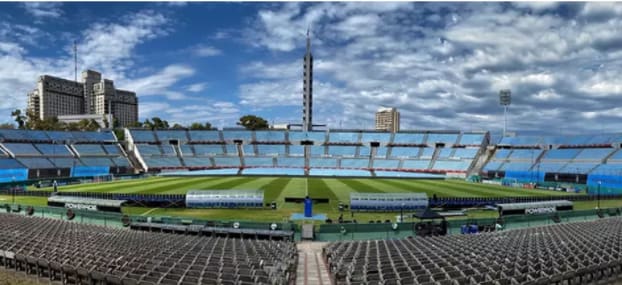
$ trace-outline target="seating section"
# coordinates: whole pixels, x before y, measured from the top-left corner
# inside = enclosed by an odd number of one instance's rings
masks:
[[[343,168],[367,168],[369,165],[369,160],[367,159],[347,159],[345,158],[340,160],[340,167]]]
[[[429,167],[430,161],[431,160],[404,160],[402,168],[409,169],[426,169]]]
[[[240,161],[239,157],[214,157],[215,166],[230,167],[240,167]]]
[[[147,130],[132,130],[131,133],[134,143],[152,143],[156,142],[156,139],[153,131]]]
[[[622,271],[622,253],[619,246],[619,241],[622,237],[622,220],[617,217],[590,222],[571,223],[475,235],[459,235],[401,239],[361,241],[345,241],[329,243],[323,250],[328,263],[329,269],[337,284],[596,284],[608,284],[618,279]]]
[[[259,240],[193,235],[179,235],[164,233],[155,233],[111,228],[36,217],[29,217],[4,213],[0,215],[3,225],[0,229],[0,265],[12,270],[20,270],[43,277],[55,283],[72,284],[214,284],[290,284],[293,279],[297,256],[295,243],[288,241]]]
[[[447,146],[451,146],[452,145],[457,144],[458,135],[456,134],[443,134],[429,133],[427,139],[427,145],[432,146],[436,143],[443,143]]]
[[[155,133],[158,139],[158,141],[163,142],[168,142],[172,140],[176,140],[178,141],[185,142],[189,140],[186,130],[156,130]]]
[[[7,164],[0,166],[4,169],[17,168],[44,169],[69,168],[80,166],[109,167],[130,167],[129,161],[119,146],[113,132],[74,132],[52,131],[2,130],[1,130],[0,135],[3,141],[0,145],[1,155],[15,160],[3,160]],[[36,172],[32,178],[38,178]],[[45,173],[54,173],[49,171]]]
[[[195,144],[197,145],[193,145],[195,152],[196,156],[206,156],[211,155],[222,154],[224,153],[224,149],[222,145],[218,144],[209,144],[205,145],[199,144]]]
[[[378,133],[368,132],[364,132],[362,133],[361,134],[361,142],[366,145],[370,145],[368,144],[372,142],[377,142],[383,145],[390,143],[391,135],[390,133]]]
[[[485,136],[485,135],[480,133],[478,134],[470,134],[464,133],[460,138],[459,144],[462,145],[467,145],[478,146],[482,144],[484,140]]]
[[[329,143],[346,144],[358,144],[359,142],[359,133],[343,132],[330,132],[329,135]]]
[[[189,131],[190,140],[193,142],[221,142],[223,141],[220,136],[220,131],[213,130],[207,131],[196,131],[198,130],[192,131],[193,130]]]
[[[437,160],[434,164],[434,165],[433,169],[439,170],[456,171],[466,171],[470,165],[471,161],[469,160],[448,160],[450,161],[442,160]]]
[[[273,158],[271,157],[245,157],[245,165],[248,166],[266,166],[270,167],[274,166],[273,163]]]
[[[285,145],[267,145],[259,144],[257,145],[258,155],[285,155]]]
[[[408,145],[423,144],[424,142],[424,134],[418,133],[395,133],[394,136],[392,143],[394,144],[403,145]]]
[[[328,149],[328,153],[332,156],[354,157],[356,153],[356,147],[354,146],[329,146]]]
[[[346,169],[367,168],[371,165],[375,168],[430,172],[456,171],[465,172],[475,158],[486,135],[485,133],[471,133],[463,134],[459,132],[445,133],[414,132],[402,133],[369,132],[361,131],[317,131],[307,132],[295,131],[227,129],[223,130],[197,131],[174,130],[164,131],[130,130],[130,135],[134,137],[135,146],[146,168],[156,170],[167,167],[191,168],[234,167],[246,168],[285,167]],[[430,168],[431,162],[438,159],[449,161],[437,164],[448,168]],[[178,156],[179,162],[168,157]],[[179,145],[169,145],[175,139]],[[153,162],[164,158],[168,162]],[[209,159],[195,159],[198,157],[209,157]],[[445,143],[439,146],[437,155],[437,143]]]
[[[101,146],[103,145],[94,144],[96,145],[84,144],[76,144],[78,145],[74,145],[74,149],[81,155],[90,156],[102,156],[107,154],[106,150]]]
[[[281,131],[256,131],[255,134],[255,141],[258,142],[263,142],[284,143],[286,142],[285,137],[285,133]]]

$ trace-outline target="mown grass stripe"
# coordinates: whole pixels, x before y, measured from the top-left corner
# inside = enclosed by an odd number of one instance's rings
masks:
[[[323,179],[309,179],[308,182],[309,192],[309,196],[313,198],[329,198],[330,205],[336,205],[338,201],[338,197],[331,190],[324,181]]]
[[[391,186],[406,190],[408,192],[420,192],[425,193],[429,196],[433,196],[435,194],[440,197],[465,196],[465,192],[448,189],[443,189],[436,187],[429,187],[432,185],[427,185],[421,181],[412,181],[400,180],[394,179],[396,180],[381,180],[378,182],[384,183]],[[388,192],[394,192],[389,190]]]
[[[345,184],[338,179],[330,178],[332,179],[323,179],[324,182],[330,190],[338,199],[340,201],[347,203],[349,203],[350,195],[350,193],[355,191],[351,187]]]
[[[284,201],[285,197],[304,197],[305,195],[305,190],[307,182],[307,178],[292,178],[289,182],[285,187],[285,188],[276,199],[278,201]]]
[[[202,190],[207,188],[205,187],[209,187],[212,185],[226,181],[231,180],[231,178],[229,177],[224,177],[220,176],[222,177],[210,177],[210,179],[209,180],[201,181],[183,188],[174,188],[161,193],[172,194],[184,194],[191,190]]]
[[[116,181],[100,182],[86,184],[82,184],[62,186],[58,187],[60,191],[76,192],[94,192],[100,189],[104,191],[110,189],[114,189],[121,186],[132,185],[139,185],[161,183],[162,181],[173,180],[175,178],[149,178],[145,179],[121,180]],[[40,189],[52,191],[54,187],[49,187],[45,188]]]
[[[468,183],[457,181],[428,181],[431,183],[444,187],[461,190],[465,192],[475,194],[482,197],[499,197],[522,196],[549,196],[552,194],[558,195],[558,193],[554,192],[547,193],[543,191],[539,190],[531,190],[512,188],[511,187],[495,188],[481,187],[485,185],[483,184]]]
[[[259,178],[251,177],[243,177],[245,178],[237,177],[231,177],[226,181],[206,187],[206,189],[215,189],[220,190],[233,189],[239,186],[240,185],[248,183],[252,181],[255,181]]]
[[[279,196],[280,198],[282,191],[283,193],[291,180],[291,178],[286,177],[282,177],[274,180],[260,188],[264,190],[264,201],[269,202],[276,201]]]
[[[137,190],[154,187],[157,187],[161,185],[168,185],[176,183],[180,180],[177,179],[160,179],[152,181],[147,181],[143,183],[133,183],[114,185],[109,185],[105,187],[86,188],[80,191],[82,192],[116,193],[133,193],[137,192]]]
[[[421,181],[422,184],[427,185],[438,192],[444,192],[463,193],[461,194],[455,194],[450,196],[465,197],[491,197],[506,196],[498,190],[494,191],[483,190],[479,190],[474,187],[460,187],[456,185],[444,183],[444,181]],[[440,193],[436,195],[441,196]]]
[[[194,177],[192,178],[188,178],[182,179],[175,181],[164,183],[157,185],[154,187],[147,187],[145,188],[138,186],[126,190],[131,193],[150,194],[160,194],[164,192],[173,190],[174,189],[179,191],[177,192],[182,192],[183,190],[188,188],[195,184],[204,182],[213,179],[210,177]]]
[[[364,183],[357,179],[338,179],[338,181],[346,185],[350,188],[357,192],[366,193],[380,193],[384,192],[384,191],[378,188],[372,186],[368,183]]]

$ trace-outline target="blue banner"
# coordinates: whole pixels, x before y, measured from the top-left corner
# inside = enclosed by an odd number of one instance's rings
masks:
[[[76,166],[71,169],[71,176],[74,177],[89,177],[104,176],[109,175],[110,166]]]
[[[617,175],[599,174],[589,174],[587,181],[588,190],[588,194],[592,195],[596,195],[600,193],[602,195],[622,194],[622,176]]]
[[[517,182],[523,183],[534,182],[540,182],[544,181],[545,173],[546,172],[528,171],[513,171],[509,170],[505,172],[505,178],[507,179],[514,180]]]
[[[26,181],[28,178],[28,169],[24,168],[22,169],[4,169],[0,170],[0,182]]]

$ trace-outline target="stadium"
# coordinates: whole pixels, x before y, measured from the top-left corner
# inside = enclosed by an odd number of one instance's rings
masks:
[[[177,284],[305,284],[453,285],[458,284],[512,285],[517,284],[620,284],[622,277],[622,133],[571,135],[538,135],[506,134],[498,138],[489,131],[466,131],[450,123],[442,130],[400,130],[397,108],[380,108],[389,115],[381,128],[376,112],[376,129],[341,129],[330,128],[313,121],[313,59],[308,26],[304,59],[302,123],[263,127],[213,128],[209,122],[196,128],[148,126],[137,127],[138,103],[135,92],[114,87],[113,81],[92,70],[85,71],[83,82],[78,82],[77,44],[74,40],[74,81],[42,75],[37,88],[28,95],[29,116],[14,111],[18,128],[0,130],[0,284]],[[113,31],[142,34],[150,38],[179,31],[163,26],[166,17],[150,12],[135,17],[141,29],[112,25]],[[139,84],[144,90],[174,83],[195,73],[190,67],[171,65]],[[119,53],[120,69],[106,70],[117,76],[134,73],[132,61],[143,63],[144,57],[131,58],[121,43],[98,34],[92,38],[114,42],[102,50]],[[72,119],[86,117],[106,120],[108,126],[95,131],[72,131],[52,125],[63,115]],[[231,106],[225,102],[205,100],[205,107],[174,110],[176,114]],[[528,87],[535,81],[553,81],[548,74],[529,75],[519,83]],[[204,58],[220,56],[223,52],[211,46],[196,45]],[[144,95],[174,97],[176,103],[185,96],[164,88]],[[509,89],[502,89],[499,100],[506,113],[512,97]],[[199,93],[213,82],[184,85],[186,92]],[[191,53],[187,47],[182,52],[154,53],[157,57],[179,57]],[[19,47],[4,43],[1,47],[20,56],[27,53]],[[435,47],[434,56],[467,47]],[[402,78],[402,61],[412,61],[399,57],[399,64],[386,62]],[[587,90],[616,89],[620,86],[596,83]],[[254,73],[263,62],[251,63],[245,73]],[[290,18],[262,12],[264,20]],[[37,10],[39,15],[63,14],[49,7],[51,11]],[[536,100],[558,96],[549,89]],[[426,10],[435,26],[441,17]],[[358,28],[340,28],[339,33],[360,32]],[[369,17],[361,17],[349,22],[367,24]],[[158,9],[174,10],[186,5],[162,6]],[[445,45],[448,41],[442,37],[428,41]],[[136,70],[137,75],[154,68],[142,66]],[[451,13],[452,25],[462,20]],[[222,31],[212,39],[230,37]],[[448,97],[446,90],[429,89]],[[477,58],[485,53],[472,47]],[[324,10],[349,10],[347,6]],[[495,66],[481,71],[487,76]],[[477,33],[469,29],[455,34]],[[27,119],[41,123],[33,127]]]
[[[2,157],[2,200],[7,212],[3,217],[1,264],[8,270],[69,283],[100,282],[108,284],[132,284],[142,282],[165,284],[282,284],[326,282],[340,284],[455,284],[513,284],[556,280],[583,284],[589,280],[616,280],[619,268],[615,238],[620,227],[620,145],[622,135],[505,137],[495,142],[487,132],[435,131],[404,131],[395,133],[361,130],[335,130],[317,131],[224,129],[206,131],[125,129],[126,141],[119,141],[112,131],[79,132],[0,130]],[[462,249],[463,259],[446,255],[459,244],[468,243],[473,247],[493,247],[510,257],[517,246],[528,246],[532,241],[520,237],[543,233],[540,247],[558,242],[564,232],[577,230],[559,252],[583,254],[590,259],[535,259],[518,255],[497,262],[485,249],[477,251],[481,256],[469,257],[474,251]],[[169,249],[154,256],[142,243],[148,240]],[[579,247],[576,243],[587,237],[598,240],[599,248]],[[62,254],[58,251],[72,242],[82,247]],[[217,256],[215,261],[196,263],[202,255]],[[111,242],[116,244],[108,254],[99,251]],[[136,254],[118,256],[127,246]],[[431,242],[439,249],[429,253]],[[41,241],[22,239],[18,236],[28,236]],[[179,245],[167,245],[167,240],[173,240]],[[197,246],[182,246],[190,242]]]

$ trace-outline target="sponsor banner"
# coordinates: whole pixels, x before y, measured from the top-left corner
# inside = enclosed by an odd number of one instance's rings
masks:
[[[76,166],[71,169],[71,176],[74,177],[89,177],[104,176],[109,175],[110,167],[108,166]]]
[[[71,209],[86,210],[92,211],[96,211],[98,210],[96,205],[86,204],[67,203],[65,203],[65,208]]]
[[[543,208],[531,208],[525,209],[525,214],[529,215],[544,214],[548,214],[557,212],[555,207],[545,207]]]
[[[4,182],[23,181],[28,180],[28,169],[24,168],[22,169],[6,169],[0,170],[0,182]]]

